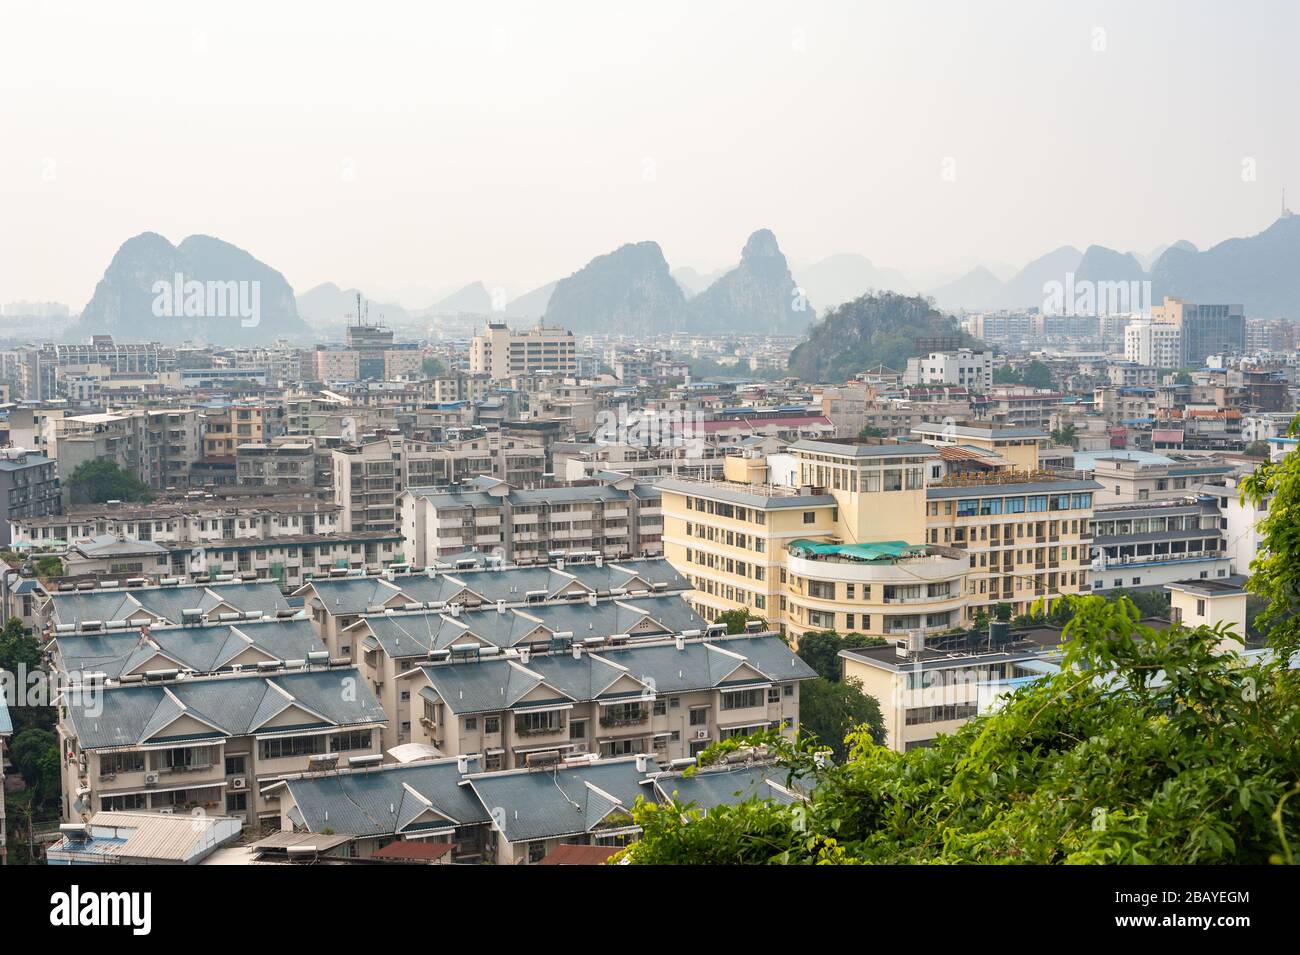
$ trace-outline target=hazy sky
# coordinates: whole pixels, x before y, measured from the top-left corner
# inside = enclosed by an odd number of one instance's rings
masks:
[[[1286,184],[1300,209],[1299,2],[1228,2],[801,2],[385,3],[0,2],[0,299],[59,300],[81,309],[120,242],[149,229],[177,242],[195,232],[235,242],[283,273],[298,292],[327,279],[419,303],[423,293],[480,279],[521,293],[629,240],[657,239],[671,265],[707,270],[732,263],[751,230],[770,226],[788,256],[802,261],[850,251],[910,272],[955,268],[974,259],[1017,264],[1065,243],[1142,251],[1183,237],[1203,246],[1263,228],[1275,217]]]

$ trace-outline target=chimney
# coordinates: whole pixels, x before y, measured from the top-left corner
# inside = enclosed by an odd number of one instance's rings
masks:
[[[529,648],[525,647],[520,649],[519,654],[519,659],[521,664],[526,665],[530,662],[531,652]]]
[[[504,599],[499,599],[497,602],[497,610],[499,614],[506,614],[506,603]]]
[[[593,607],[597,606],[597,594],[593,592],[594,593],[589,594],[588,601],[589,605]]]
[[[675,645],[677,650],[681,651],[685,649],[685,637],[679,634],[675,638]]]
[[[571,647],[571,651],[573,659],[577,660],[581,658],[581,646],[575,642]]]
[[[644,754],[638,754],[636,757],[636,763],[635,763],[637,772],[643,774],[648,771],[648,757]]]
[[[469,760],[467,755],[457,755],[457,764],[458,772],[463,775],[467,773],[469,768]]]

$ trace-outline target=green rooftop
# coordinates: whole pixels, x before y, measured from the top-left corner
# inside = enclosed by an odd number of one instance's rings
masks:
[[[924,555],[926,551],[925,545],[911,545],[904,541],[892,541],[852,544],[836,544],[820,542],[809,539],[796,539],[789,546],[792,554],[813,559],[831,557],[867,562],[896,560],[901,558]]]

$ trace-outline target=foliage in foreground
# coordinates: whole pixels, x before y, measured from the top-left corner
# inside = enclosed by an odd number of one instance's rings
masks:
[[[1215,653],[1221,634],[1208,628],[1157,631],[1140,625],[1140,611],[1129,600],[1073,599],[1062,673],[1016,692],[1000,710],[936,741],[934,747],[898,754],[876,745],[865,731],[853,734],[848,761],[821,769],[808,744],[775,741],[792,779],[814,788],[807,803],[748,802],[701,813],[689,807],[638,805],[634,813],[645,834],[625,852],[629,862],[645,864],[886,863],[968,862],[1193,864],[1291,862],[1300,834],[1300,711],[1296,675],[1273,659],[1246,665],[1238,655]]]

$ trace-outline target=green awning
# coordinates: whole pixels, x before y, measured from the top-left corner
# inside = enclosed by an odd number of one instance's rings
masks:
[[[791,552],[797,556],[812,557],[837,557],[852,560],[868,561],[893,560],[911,556],[923,555],[926,551],[925,545],[911,545],[904,541],[890,541],[855,544],[838,544],[819,542],[809,539],[797,539],[789,545]]]

